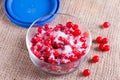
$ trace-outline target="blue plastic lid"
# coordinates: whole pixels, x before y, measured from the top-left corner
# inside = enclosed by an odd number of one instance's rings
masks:
[[[5,12],[7,16],[10,20],[11,21],[16,24],[22,27],[28,28],[33,22],[35,19],[36,21],[36,19],[49,14],[54,14],[58,12],[60,4],[60,0],[4,0],[4,6]],[[43,22],[45,23],[47,21],[51,21],[53,20],[55,16],[50,16],[46,18],[45,18]],[[41,23],[42,25],[42,22]]]

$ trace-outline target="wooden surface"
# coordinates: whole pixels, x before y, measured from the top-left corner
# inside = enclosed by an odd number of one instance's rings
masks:
[[[120,0],[60,0],[61,2],[60,12],[63,13],[67,13],[78,17],[83,21],[89,25],[88,27],[90,30],[92,34],[92,38],[94,39],[99,35],[110,38],[109,39],[109,43],[111,46],[111,51],[105,53],[98,51],[95,49],[98,45],[94,43],[93,44],[92,48],[88,55],[86,60],[82,66],[76,71],[70,74],[61,76],[53,76],[46,74],[43,73],[37,70],[35,66],[34,66],[29,58],[28,53],[25,42],[25,38],[27,29],[22,28],[15,25],[10,22],[6,17],[3,10],[3,0],[0,0],[0,80],[120,80]],[[93,55],[97,55],[96,54],[100,56],[100,62],[95,64],[91,63],[88,62],[88,61]],[[102,29],[98,26],[104,22],[105,21],[109,21],[111,24],[110,28],[108,29]],[[81,76],[81,72],[86,68],[88,68],[91,70],[91,74],[89,77],[85,77]]]

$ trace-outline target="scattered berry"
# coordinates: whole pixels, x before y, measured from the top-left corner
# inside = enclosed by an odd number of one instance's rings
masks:
[[[103,37],[99,36],[96,38],[96,42],[101,43],[102,42],[102,38]]]
[[[90,70],[89,69],[85,69],[83,72],[83,74],[85,77],[90,75]]]
[[[96,55],[92,57],[92,62],[97,63],[95,62],[99,62],[99,56]]]
[[[110,50],[110,46],[109,45],[105,45],[103,50],[105,51],[109,51]]]
[[[104,28],[109,28],[110,24],[109,22],[104,22],[103,25]]]
[[[104,49],[104,44],[100,44],[99,47],[99,48],[102,52]]]
[[[104,44],[108,43],[108,38],[103,38],[102,41],[103,45]]]

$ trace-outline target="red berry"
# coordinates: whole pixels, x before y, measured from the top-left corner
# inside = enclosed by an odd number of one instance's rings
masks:
[[[89,69],[85,69],[83,72],[84,77],[85,76],[89,76],[90,74],[90,70]]]
[[[34,51],[34,50],[38,49],[34,46],[33,46],[30,48],[33,53]]]
[[[48,63],[53,64],[57,64],[57,62],[53,59],[48,59]]]
[[[99,56],[95,55],[94,57],[93,55],[92,62],[97,63],[95,62],[99,62]]]
[[[42,47],[42,45],[37,45],[37,51],[40,51]]]
[[[52,46],[47,46],[45,50],[47,52],[51,52],[49,51],[53,49]]]
[[[103,25],[104,28],[109,28],[110,24],[109,22],[104,22]]]
[[[81,55],[80,51],[73,51],[73,53],[79,58],[77,59],[81,58],[82,54]]]
[[[59,66],[51,66],[51,70],[54,71],[58,71],[62,68]]]
[[[102,43],[106,44],[107,42],[108,44],[108,38],[103,38],[102,41]]]
[[[49,24],[46,24],[44,25],[45,29],[49,29]]]
[[[61,35],[58,39],[58,40],[63,41],[64,41],[64,39]]]
[[[76,61],[78,59],[77,56],[70,56],[69,58],[71,62]]]
[[[63,52],[60,56],[61,59],[67,59],[68,58],[65,53],[63,55]]]
[[[49,52],[42,52],[44,53],[44,57],[48,57],[52,54]]]
[[[102,38],[103,37],[99,36],[96,38],[96,42],[101,43],[102,42]]]
[[[41,56],[39,52],[35,51],[33,53],[36,57],[40,58]]]
[[[71,22],[67,22],[66,25],[66,27],[71,28],[73,25],[73,23]]]
[[[50,35],[50,39],[51,41],[55,39],[56,38],[52,35]]]
[[[51,45],[51,40],[45,40],[44,43],[46,45]]]
[[[38,30],[39,33],[41,33],[43,29],[42,27],[39,27]]]
[[[66,34],[70,34],[70,30],[66,30],[65,32]]]
[[[69,41],[65,39],[64,38],[64,43],[65,45],[69,44]]]
[[[103,49],[105,51],[109,51],[110,50],[110,46],[109,45],[105,45]]]
[[[100,44],[99,47],[99,49],[103,51],[104,49],[104,44]]]
[[[85,37],[80,37],[80,41],[83,42],[87,41],[86,40]]]
[[[88,38],[90,36],[89,33],[90,32],[84,32],[83,34],[85,38]]]
[[[78,29],[78,25],[76,24],[75,23],[72,27],[73,30],[77,30]]]
[[[82,46],[82,48],[86,49],[88,46],[86,43],[83,43]]]
[[[59,56],[59,54],[58,50],[55,50],[54,52],[54,56],[57,57]]]
[[[81,32],[80,30],[76,30],[72,33],[74,37],[78,36],[82,33]]]
[[[83,50],[81,53],[82,56],[86,54],[86,50]]]

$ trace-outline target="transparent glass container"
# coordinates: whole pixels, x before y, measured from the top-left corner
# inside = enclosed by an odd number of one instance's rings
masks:
[[[67,14],[57,13],[59,14],[48,15],[40,18],[34,21],[30,27],[29,28],[26,35],[26,43],[28,50],[30,58],[35,66],[42,71],[48,73],[56,75],[60,75],[70,73],[78,69],[81,64],[83,63],[86,58],[86,56],[88,53],[90,49],[92,41],[91,35],[87,27],[88,26],[82,23],[84,22],[80,22],[80,19],[75,17],[76,16],[72,16]],[[65,26],[66,22],[70,21],[74,23],[79,25],[80,30],[83,32],[86,32],[90,35],[87,37],[87,41],[88,47],[86,50],[86,54],[79,59],[73,62],[65,64],[52,64],[45,62],[44,62],[36,57],[32,52],[30,49],[31,45],[32,47],[31,39],[37,31],[38,27],[42,26],[43,25],[45,24],[40,25],[42,24],[40,22],[44,19],[49,17],[51,16],[55,16],[55,18],[51,21],[46,22],[48,23],[44,22],[47,24],[50,24],[50,26],[54,26],[53,27],[57,25],[58,24],[64,24]]]

